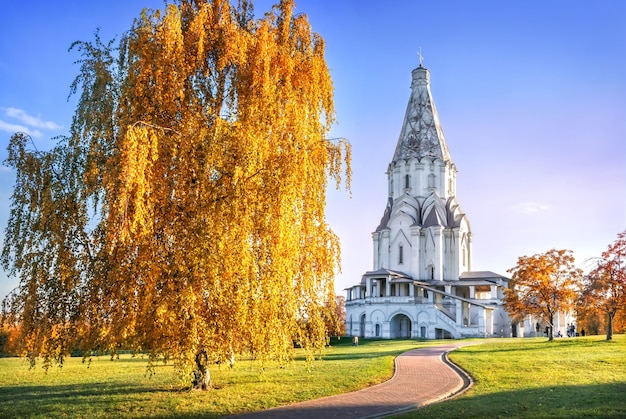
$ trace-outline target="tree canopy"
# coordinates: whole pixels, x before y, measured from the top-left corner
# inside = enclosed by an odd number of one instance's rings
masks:
[[[602,314],[606,319],[606,340],[612,340],[615,316],[626,307],[626,231],[619,234],[615,242],[608,247],[599,260],[597,266],[585,278],[583,290],[580,296],[578,310],[587,317],[594,314]]]
[[[260,360],[288,358],[294,342],[312,351],[326,344],[325,320],[334,312],[334,276],[339,266],[339,241],[325,221],[326,190],[329,180],[350,185],[350,147],[345,141],[327,139],[334,120],[333,87],[324,56],[324,39],[313,33],[305,15],[293,15],[294,1],[283,0],[262,18],[255,20],[251,2],[243,0],[234,8],[228,0],[180,1],[161,11],[144,11],[117,45],[103,42],[96,33],[94,42],[77,42],[71,47],[80,53],[80,73],[71,87],[79,100],[69,135],[60,139],[56,148],[45,152],[30,148],[28,136],[19,133],[12,136],[7,164],[17,172],[2,256],[3,267],[20,280],[18,288],[3,302],[4,320],[16,329],[18,349],[33,362],[40,356],[47,367],[74,349],[108,351],[129,348],[148,353],[151,361],[171,360],[198,389],[210,386],[209,363],[229,361],[235,354],[248,353]]]
[[[528,315],[539,316],[549,324],[549,339],[553,340],[554,317],[557,312],[565,312],[573,309],[579,290],[582,271],[574,266],[574,258],[571,251],[553,249],[545,253],[519,257],[516,266],[508,271],[513,274],[508,288],[504,290],[505,294],[505,308],[513,319],[521,319]]]

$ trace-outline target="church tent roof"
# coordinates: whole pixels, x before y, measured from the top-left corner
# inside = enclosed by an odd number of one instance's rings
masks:
[[[430,71],[420,65],[412,73],[411,95],[405,115],[404,121],[393,158],[393,162],[415,158],[419,160],[424,158],[437,159],[451,163],[451,159],[430,89]]]

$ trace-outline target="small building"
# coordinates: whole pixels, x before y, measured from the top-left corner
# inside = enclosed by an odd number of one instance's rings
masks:
[[[416,338],[427,339],[500,336],[518,336],[519,326],[512,327],[511,321],[503,307],[503,289],[508,286],[508,278],[490,271],[472,271],[472,235],[469,221],[456,199],[456,181],[457,171],[451,157],[431,94],[429,70],[421,65],[412,72],[411,93],[401,131],[393,157],[387,171],[388,183],[388,200],[380,224],[372,234],[373,246],[373,270],[365,273],[359,283],[347,289],[346,312],[346,332],[348,336],[391,338]]]

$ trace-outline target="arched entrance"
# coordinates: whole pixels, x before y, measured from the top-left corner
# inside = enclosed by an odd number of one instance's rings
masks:
[[[411,321],[408,316],[402,314],[398,314],[391,319],[390,326],[390,336],[392,339],[407,338],[411,338]]]

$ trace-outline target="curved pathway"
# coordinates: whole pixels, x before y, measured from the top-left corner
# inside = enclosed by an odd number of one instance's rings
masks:
[[[237,416],[238,418],[259,419],[273,418],[282,419],[294,418],[303,419],[334,418],[371,418],[382,417],[424,406],[452,396],[467,388],[471,382],[468,375],[448,361],[445,355],[452,350],[479,342],[459,342],[411,350],[396,357],[394,376],[386,382],[354,392],[321,398],[267,410]]]

